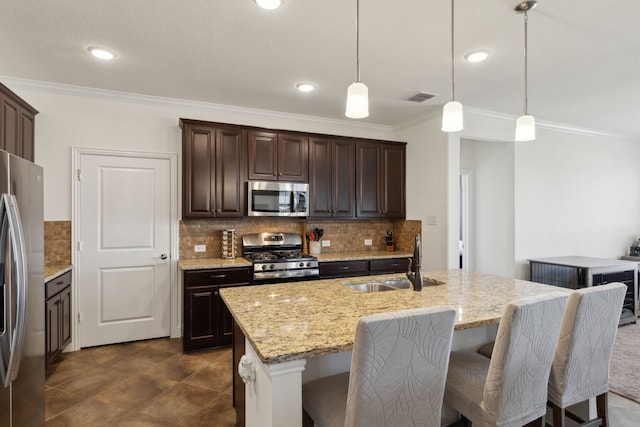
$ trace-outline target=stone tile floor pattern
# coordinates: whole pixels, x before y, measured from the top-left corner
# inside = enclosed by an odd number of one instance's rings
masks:
[[[103,426],[235,426],[235,413],[232,404],[231,349],[227,348],[189,354],[182,354],[182,340],[166,338],[90,348],[63,354],[60,362],[54,365],[46,382],[46,427]]]
[[[222,427],[235,426],[235,412],[232,405],[231,348],[225,348],[190,354],[182,354],[182,339],[157,339],[96,347],[63,354],[60,362],[55,365],[46,381],[46,427],[104,426],[151,427],[157,426]],[[610,427],[634,427],[640,425],[640,404],[611,393],[609,399]]]

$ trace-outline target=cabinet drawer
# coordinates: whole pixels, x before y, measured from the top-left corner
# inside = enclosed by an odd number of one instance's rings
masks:
[[[66,287],[71,285],[71,271],[69,271],[45,283],[45,298],[49,298],[53,296],[61,291]]]
[[[370,260],[370,274],[380,274],[393,273],[408,272],[408,258],[389,258],[387,259],[378,259]]]
[[[324,279],[326,278],[339,277],[360,276],[368,274],[368,260],[358,260],[356,261],[342,261],[319,263],[319,268],[320,278]]]
[[[251,268],[230,268],[228,269],[215,269],[192,271],[184,271],[184,286],[187,287],[213,285],[238,284],[249,284],[251,280]]]

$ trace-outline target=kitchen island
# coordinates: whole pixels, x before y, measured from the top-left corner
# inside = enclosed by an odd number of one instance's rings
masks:
[[[361,277],[224,289],[221,294],[245,339],[246,374],[254,377],[247,384],[245,393],[246,405],[245,413],[247,426],[298,426],[302,425],[301,392],[302,384],[317,378],[349,370],[350,358],[357,320],[363,316],[412,308],[451,305],[457,310],[453,350],[473,349],[494,338],[504,306],[512,300],[535,295],[571,292],[569,290],[531,282],[460,270],[426,272],[422,275],[428,285],[420,293],[410,289],[365,293],[348,288],[345,284],[381,281],[404,276],[398,274],[370,277]]]

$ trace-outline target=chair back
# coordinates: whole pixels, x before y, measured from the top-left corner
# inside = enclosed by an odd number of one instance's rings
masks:
[[[483,404],[488,415],[494,421],[494,425],[507,425],[516,423],[523,419],[533,419],[544,415],[546,411],[547,391],[547,384],[560,329],[563,313],[568,296],[562,293],[552,295],[523,298],[508,304],[505,308],[499,325],[493,353],[488,370],[487,378],[483,392]]]
[[[445,382],[448,368],[456,309],[448,305],[428,308],[413,309],[364,317],[358,321],[353,349],[345,421],[345,426],[439,426],[440,422]]]
[[[609,381],[609,365],[627,286],[621,283],[611,283],[607,285],[596,286],[578,290],[570,294],[562,323],[561,330],[549,380],[548,399],[563,408],[607,392]]]

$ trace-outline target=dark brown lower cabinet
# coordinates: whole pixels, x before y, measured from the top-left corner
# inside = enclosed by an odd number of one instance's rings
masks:
[[[46,357],[45,362],[47,372],[52,364],[56,362],[62,351],[71,342],[71,270],[45,283],[45,343]]]
[[[319,263],[319,271],[321,279],[348,277],[363,276],[381,274],[402,273],[408,271],[408,258],[382,258],[384,259],[361,260],[339,261],[323,262]]]
[[[369,269],[369,275],[380,274],[403,273],[408,272],[409,266],[409,258],[385,258],[383,259],[374,259],[370,260]]]
[[[225,287],[250,285],[251,269],[247,268],[235,268],[187,271],[183,272],[183,351],[186,352],[216,347],[231,345],[233,333],[233,319],[230,313],[219,294],[220,289]]]

